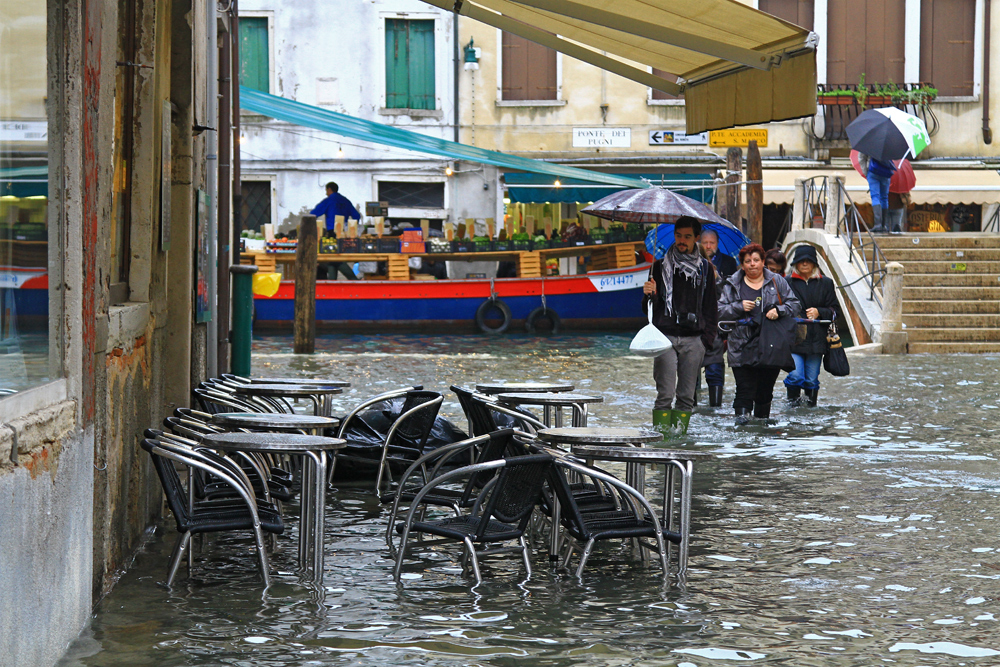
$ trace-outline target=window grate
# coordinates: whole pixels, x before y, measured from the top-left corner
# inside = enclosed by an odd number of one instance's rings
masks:
[[[241,212],[243,228],[254,231],[261,231],[263,224],[271,223],[271,189],[269,181],[243,181],[241,185],[242,203]]]
[[[444,208],[444,182],[408,182],[380,181],[378,185],[379,200],[388,202],[388,206],[410,208]]]

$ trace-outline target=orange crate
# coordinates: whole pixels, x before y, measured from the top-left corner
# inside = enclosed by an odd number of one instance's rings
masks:
[[[418,229],[408,229],[403,231],[401,238],[402,242],[423,242],[422,230]]]
[[[400,250],[401,253],[425,253],[425,243],[421,241],[419,242],[408,241],[404,239],[401,243]]]

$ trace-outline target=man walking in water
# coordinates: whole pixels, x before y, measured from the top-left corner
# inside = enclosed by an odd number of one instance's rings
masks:
[[[343,216],[344,220],[351,219],[360,220],[360,214],[347,198],[340,194],[338,183],[330,181],[325,185],[327,197],[314,207],[310,213],[315,216],[325,216],[325,223],[327,231],[333,236],[336,216]],[[348,263],[333,263],[332,266],[334,279],[338,271],[347,278],[353,280],[358,279]],[[318,273],[326,273],[326,268],[321,264],[318,269]],[[319,275],[318,278],[325,279],[328,275]]]
[[[697,240],[702,225],[694,217],[684,216],[675,221],[674,241],[662,260],[654,262],[649,280],[644,284],[643,309],[653,304],[653,323],[672,343],[672,348],[654,359],[654,375],[657,391],[653,412],[653,426],[659,429],[676,428],[681,434],[686,433],[694,405],[695,390],[706,349],[711,349],[716,337],[718,308],[714,273],[710,264],[698,251]]]
[[[711,348],[707,349],[703,363],[705,370],[705,377],[708,389],[710,407],[721,407],[725,380],[724,349],[724,336],[717,332],[715,341]],[[700,234],[699,241],[703,255],[709,259],[716,268],[716,287],[717,293],[721,293],[721,289],[727,279],[740,268],[733,257],[719,252],[719,241],[717,232],[708,228]]]

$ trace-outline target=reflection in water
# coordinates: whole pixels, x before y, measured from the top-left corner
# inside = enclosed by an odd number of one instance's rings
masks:
[[[182,572],[172,592],[160,587],[174,534],[166,521],[116,588],[99,606],[91,627],[71,648],[63,665],[204,664],[317,665],[714,665],[738,662],[798,665],[917,665],[990,664],[1000,650],[1000,547],[997,543],[1000,479],[995,456],[1000,404],[996,357],[856,357],[851,378],[823,378],[819,408],[777,408],[773,424],[734,429],[729,409],[699,408],[684,446],[717,453],[717,459],[696,469],[691,569],[685,586],[663,587],[655,568],[645,568],[610,544],[595,553],[581,582],[537,558],[533,577],[527,579],[517,557],[487,560],[484,583],[473,589],[449,551],[411,561],[402,588],[395,585],[383,539],[385,510],[366,489],[341,486],[329,495],[325,588],[309,587],[293,576],[295,524],[274,555],[275,581],[262,604],[249,538],[209,538],[190,580]],[[607,401],[591,410],[593,425],[647,425],[654,394],[649,360],[627,356],[628,335],[484,338],[400,336],[322,337],[313,356],[291,356],[287,337],[257,340],[254,373],[348,378],[354,385],[336,398],[338,413],[385,388],[418,383],[435,390],[482,380],[570,380]],[[443,413],[465,426],[455,396],[447,392]],[[662,478],[650,471],[651,486]]]

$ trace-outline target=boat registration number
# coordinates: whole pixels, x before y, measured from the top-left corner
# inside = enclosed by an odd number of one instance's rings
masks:
[[[599,277],[591,277],[590,279],[596,289],[600,292],[626,290],[641,287],[642,283],[642,272],[637,273],[633,273]]]

